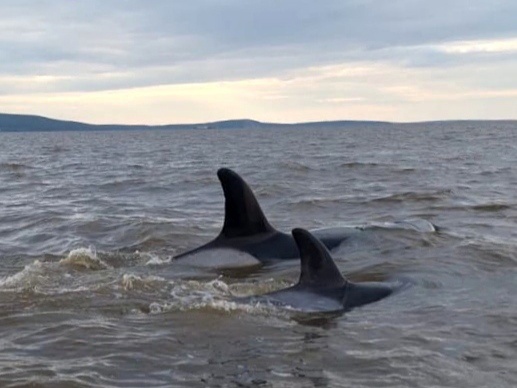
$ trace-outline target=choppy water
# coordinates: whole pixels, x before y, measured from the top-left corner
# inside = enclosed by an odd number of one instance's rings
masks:
[[[444,124],[392,127],[383,129],[214,131],[186,131],[0,134],[0,386],[92,387],[217,386],[312,387],[515,387],[517,383],[517,128],[512,124]],[[221,228],[224,200],[215,172],[221,165],[233,168],[250,183],[271,223],[285,232],[293,227],[374,226],[341,246],[335,254],[339,267],[352,279],[361,280],[399,274],[413,278],[416,285],[403,293],[338,317],[311,320],[265,306],[235,305],[231,296],[259,293],[287,286],[296,280],[299,269],[296,261],[247,272],[217,273],[170,261],[172,256],[209,240]],[[441,227],[437,234],[393,227],[394,220],[425,219]]]

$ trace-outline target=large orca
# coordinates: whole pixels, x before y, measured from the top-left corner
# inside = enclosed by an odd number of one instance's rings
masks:
[[[344,278],[336,266],[327,248],[313,235],[304,229],[293,229],[292,234],[299,250],[301,262],[301,274],[297,284],[288,288],[257,296],[238,298],[238,301],[246,303],[264,303],[287,308],[297,311],[311,313],[342,312],[380,300],[409,284],[408,282],[399,282],[394,284],[373,282],[354,283]]]
[[[246,182],[235,172],[227,168],[220,168],[217,173],[222,186],[225,198],[225,216],[223,228],[218,236],[213,240],[204,245],[176,256],[175,260],[210,250],[214,251],[217,256],[228,255],[228,250],[243,252],[257,259],[259,263],[272,259],[295,259],[299,257],[296,243],[291,235],[278,231],[269,223],[252,191]],[[336,229],[330,230],[313,231],[330,250],[345,240],[346,236],[341,230]]]

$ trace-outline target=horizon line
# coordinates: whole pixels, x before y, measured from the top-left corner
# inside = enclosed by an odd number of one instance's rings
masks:
[[[71,119],[49,117],[39,114],[15,113],[10,113],[0,112],[0,116],[14,116],[40,118],[49,120],[73,123],[91,126],[116,126],[139,127],[156,127],[179,126],[187,126],[206,125],[222,123],[239,122],[247,122],[265,125],[290,126],[313,124],[338,123],[342,122],[351,123],[360,123],[383,124],[398,125],[415,124],[436,123],[459,122],[517,122],[517,118],[480,119],[441,119],[410,121],[397,121],[375,120],[345,119],[321,120],[313,121],[285,122],[263,121],[250,118],[240,118],[222,119],[211,121],[166,123],[164,124],[149,124],[141,123],[137,124],[121,123],[93,123]]]

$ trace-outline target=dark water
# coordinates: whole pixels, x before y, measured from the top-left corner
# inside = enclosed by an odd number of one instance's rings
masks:
[[[0,134],[0,386],[99,387],[240,386],[283,387],[516,387],[517,377],[517,129],[508,124],[491,123],[474,126],[467,124],[391,127],[385,129],[213,131]],[[335,255],[339,267],[353,280],[371,280],[398,274],[412,278],[416,285],[405,292],[334,318],[311,319],[265,306],[235,305],[231,297],[259,293],[286,286],[298,278],[297,261],[246,272],[217,273],[170,261],[173,255],[210,239],[220,230],[223,214],[223,197],[215,172],[221,166],[233,167],[251,184],[272,224],[287,232],[293,227],[370,226],[339,248]],[[427,220],[441,227],[437,233],[396,227],[395,220]]]

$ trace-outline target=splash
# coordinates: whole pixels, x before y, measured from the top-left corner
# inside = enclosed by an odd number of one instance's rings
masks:
[[[192,280],[173,283],[171,282],[173,286],[170,292],[170,299],[166,301],[156,301],[149,304],[149,312],[152,314],[160,314],[170,312],[180,312],[201,310],[225,312],[225,313],[238,312],[246,313],[250,314],[284,316],[285,312],[277,309],[273,306],[261,303],[247,303],[235,300],[234,296],[229,285],[220,279],[216,279],[208,282],[201,282]]]
[[[206,296],[195,301],[190,299],[188,302],[183,301],[165,302],[154,302],[149,305],[149,310],[150,314],[160,314],[177,311],[180,312],[204,310],[207,311],[216,311],[228,313],[237,312],[256,315],[263,315],[286,316],[287,312],[276,308],[275,306],[269,305],[262,303],[242,303],[229,300],[219,299],[212,296]]]
[[[44,279],[45,277],[43,273],[43,265],[39,260],[35,260],[34,262],[30,264],[25,266],[21,271],[12,275],[0,279],[0,289],[5,289],[10,290],[22,288],[31,288],[38,284],[42,278]]]
[[[96,253],[95,248],[92,247],[88,248],[81,248],[75,249],[70,252],[67,257],[59,261],[60,264],[70,265],[76,267],[84,268],[90,270],[101,270],[111,268],[111,266],[106,263],[99,258]]]
[[[132,274],[123,274],[121,281],[122,287],[127,291],[131,290],[148,289],[153,289],[157,283],[166,283],[166,280],[164,278],[157,276],[151,276],[143,277],[138,275]]]
[[[151,253],[142,253],[138,250],[134,253],[138,255],[142,258],[142,259],[147,260],[145,264],[146,266],[161,265],[169,263],[173,260],[171,256],[169,256],[166,258],[162,258],[155,254]]]

